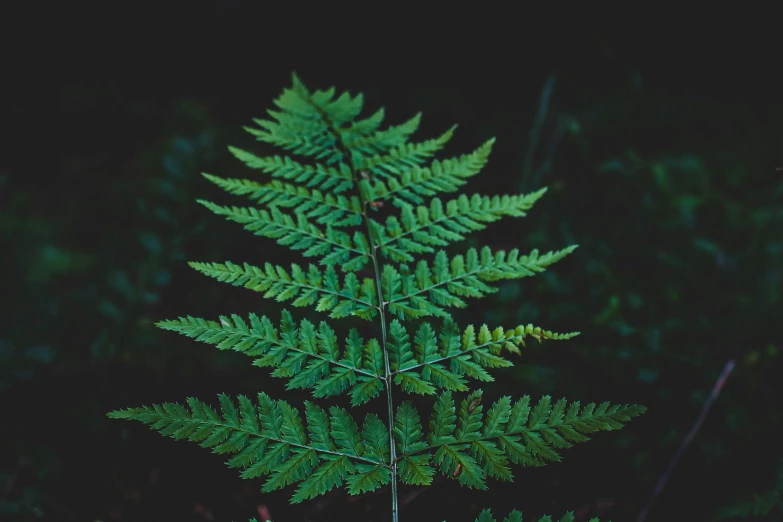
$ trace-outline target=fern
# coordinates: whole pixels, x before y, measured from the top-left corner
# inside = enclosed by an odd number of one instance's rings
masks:
[[[443,160],[433,158],[452,137],[455,127],[430,140],[412,142],[422,115],[383,130],[384,109],[360,120],[364,97],[330,90],[310,92],[295,75],[292,84],[275,102],[277,108],[246,129],[259,140],[299,156],[258,156],[241,148],[228,148],[237,159],[272,179],[259,181],[203,174],[220,189],[248,200],[252,206],[226,206],[199,200],[209,210],[296,251],[309,260],[307,266],[193,261],[189,266],[213,279],[252,290],[296,308],[311,307],[332,319],[354,316],[380,325],[380,336],[353,327],[340,337],[327,319],[313,322],[283,308],[279,317],[226,315],[211,319],[187,316],[158,322],[160,328],[252,357],[254,365],[271,369],[271,376],[287,380],[287,389],[307,389],[316,400],[347,394],[352,408],[385,396],[385,418],[371,412],[358,420],[345,408],[306,401],[302,409],[261,392],[256,398],[219,396],[217,409],[192,397],[185,404],[165,403],[110,412],[109,417],[141,421],[168,437],[191,440],[219,454],[245,478],[265,477],[263,492],[293,487],[292,502],[300,502],[342,487],[352,496],[391,486],[392,518],[398,521],[397,484],[430,485],[438,474],[472,488],[487,489],[489,480],[513,481],[513,466],[540,466],[560,460],[564,451],[594,433],[618,429],[645,409],[636,405],[587,404],[561,399],[502,396],[484,410],[482,391],[473,384],[492,381],[491,369],[511,366],[528,340],[567,340],[579,333],[556,333],[532,324],[507,327],[456,324],[448,311],[497,291],[501,281],[535,276],[572,253],[576,245],[549,252],[471,248],[459,254],[447,254],[446,247],[504,217],[523,217],[547,191],[498,196],[455,194],[486,165],[494,140],[488,141],[469,154]],[[436,395],[432,409],[423,416],[410,398],[394,402],[400,392],[406,395]],[[496,521],[489,511],[483,511],[476,522]],[[503,519],[508,522],[523,520],[516,510]],[[567,513],[560,522],[574,520]]]
[[[572,522],[576,521],[572,512],[568,512],[556,521],[550,516],[543,516],[538,518],[537,522]],[[503,522],[524,522],[521,511],[515,510],[510,512],[508,516],[503,519]],[[489,510],[483,510],[475,521],[476,522],[498,522]],[[588,522],[599,522],[599,518],[591,518]]]

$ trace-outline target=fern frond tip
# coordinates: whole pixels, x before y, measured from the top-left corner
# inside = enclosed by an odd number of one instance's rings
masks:
[[[161,329],[168,330],[177,330],[182,323],[185,319],[180,317],[179,320],[161,320],[154,323],[154,326]]]
[[[531,200],[533,202],[535,202],[542,198],[546,193],[548,191],[548,187],[544,186],[538,190],[531,193],[527,195]]]
[[[107,417],[113,419],[132,419],[135,413],[133,408],[130,408],[122,410],[114,410],[107,413]]]
[[[292,85],[299,84],[300,84],[304,85],[299,76],[295,70],[292,70],[291,75],[291,79]]]
[[[220,183],[225,181],[224,179],[214,175],[205,172],[201,172],[200,175],[209,181],[219,186],[223,186]]]
[[[577,336],[581,333],[579,332],[556,333],[528,323],[526,326],[517,328],[517,330],[520,335],[526,335],[535,338],[540,342],[544,339],[551,340],[566,340]]]
[[[220,207],[214,203],[211,202],[206,200],[200,199],[196,199],[196,202],[216,212],[216,211],[220,209]]]

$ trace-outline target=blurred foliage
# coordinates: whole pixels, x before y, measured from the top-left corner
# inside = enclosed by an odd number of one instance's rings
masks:
[[[156,305],[171,281],[171,271],[184,260],[184,244],[203,227],[201,220],[194,217],[192,184],[185,178],[214,157],[215,139],[203,107],[184,102],[173,109],[173,120],[158,140],[147,144],[142,153],[113,173],[113,179],[103,187],[98,201],[80,201],[81,187],[74,183],[56,197],[71,202],[66,215],[55,215],[38,199],[35,187],[14,190],[0,220],[0,236],[5,244],[14,245],[5,261],[17,276],[9,280],[8,294],[21,298],[5,300],[5,318],[13,314],[16,320],[0,339],[1,354],[15,370],[6,379],[25,379],[34,377],[36,367],[54,364],[97,364],[110,359],[129,360],[153,355],[151,348],[157,341],[151,337]],[[64,175],[100,168],[91,164],[91,158],[77,156],[64,159]],[[13,383],[0,378],[0,388]],[[84,330],[85,323],[101,326]]]
[[[754,486],[767,491],[771,478],[783,433],[781,398],[783,299],[783,177],[774,168],[780,152],[775,150],[783,117],[779,107],[767,118],[753,122],[737,108],[721,108],[721,119],[743,122],[743,140],[723,149],[720,142],[689,151],[691,139],[669,145],[665,151],[639,152],[636,147],[661,118],[654,108],[664,106],[678,115],[703,109],[707,115],[710,105],[695,103],[686,108],[677,100],[646,97],[635,106],[647,109],[634,120],[622,119],[620,128],[606,129],[618,107],[592,108],[584,114],[553,111],[545,125],[565,161],[550,163],[551,151],[532,153],[546,159],[538,169],[522,176],[519,189],[532,190],[524,182],[535,178],[553,187],[551,214],[527,224],[527,242],[552,247],[577,241],[575,266],[586,267],[586,273],[567,276],[552,270],[531,282],[509,284],[493,309],[484,312],[488,322],[506,324],[532,320],[549,328],[574,328],[583,331],[576,343],[545,353],[527,353],[516,371],[520,380],[544,392],[583,393],[599,382],[610,382],[613,389],[635,389],[635,400],[650,407],[646,426],[617,438],[618,445],[634,448],[635,472],[651,490],[690,427],[724,364],[732,358],[739,364],[689,451],[688,464],[674,472],[705,483],[707,473],[718,473],[722,481],[705,488],[709,496],[691,496],[690,505],[714,508],[718,497]],[[724,517],[769,511],[778,499],[775,492],[762,494],[734,511],[721,510]],[[632,95],[620,105],[634,106]],[[559,134],[566,121],[567,138]],[[611,147],[623,146],[624,152],[614,152]]]
[[[186,179],[215,157],[215,134],[205,107],[183,101],[171,109],[172,121],[129,162],[113,172],[101,172],[113,179],[101,187],[100,199],[93,201],[82,200],[82,187],[75,183],[56,195],[58,199],[72,202],[66,213],[53,214],[34,187],[20,187],[9,194],[0,219],[0,242],[12,246],[4,260],[6,273],[16,274],[4,284],[3,317],[12,320],[0,327],[0,390],[16,391],[24,382],[34,386],[53,378],[80,378],[93,372],[106,373],[106,364],[144,364],[161,378],[167,362],[177,354],[170,350],[161,350],[153,322],[157,320],[160,295],[168,290],[173,274],[183,264],[186,244],[202,227],[201,217],[194,217],[192,184]],[[27,426],[5,426],[4,431],[17,433],[11,437],[11,457],[0,458],[0,483],[7,485],[0,500],[0,514],[43,516],[53,504],[47,481],[62,470],[62,458],[47,441],[31,440],[24,436]],[[63,157],[64,175],[75,175],[102,168],[101,159],[80,155]],[[75,421],[85,429],[94,429],[102,423],[98,414],[90,407]]]

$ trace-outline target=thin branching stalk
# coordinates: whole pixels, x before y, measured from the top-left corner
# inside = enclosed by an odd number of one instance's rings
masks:
[[[658,496],[663,489],[669,478],[676,467],[683,453],[695,437],[707,415],[712,405],[716,400],[732,371],[735,365],[733,358],[726,363],[720,375],[716,381],[712,391],[704,404],[700,413],[669,464],[666,470],[659,479],[653,492],[637,518],[637,522],[644,522],[649,512]]]
[[[399,522],[397,480],[397,463],[396,446],[393,429],[394,423],[394,407],[392,391],[393,381],[393,374],[391,370],[387,342],[387,332],[385,312],[385,303],[383,298],[381,276],[378,260],[378,252],[380,245],[376,245],[373,238],[368,211],[372,202],[364,199],[360,189],[358,193],[361,203],[363,219],[366,226],[368,240],[370,244],[370,255],[373,266],[375,284],[378,296],[378,309],[381,327],[381,346],[383,353],[385,374],[384,378],[387,400],[387,411],[390,451],[392,512],[392,522]],[[334,134],[338,147],[343,153],[353,179],[358,188],[360,175],[355,166],[350,151],[343,141],[340,133],[332,124],[327,115],[323,113],[320,107],[314,106],[322,115],[329,126],[330,131]]]

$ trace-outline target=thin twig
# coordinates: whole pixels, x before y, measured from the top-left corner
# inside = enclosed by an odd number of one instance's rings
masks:
[[[530,133],[525,161],[523,166],[521,186],[523,190],[528,189],[527,184],[532,174],[533,166],[533,160],[543,126],[545,122],[549,104],[557,77],[555,74],[551,74],[547,79],[542,90],[536,119]]]
[[[545,156],[539,167],[534,171],[533,180],[530,187],[536,187],[540,186],[543,175],[547,173],[551,167],[553,157],[565,133],[568,126],[568,117],[561,115],[558,118],[554,133],[548,145]]]
[[[637,522],[644,522],[650,509],[665,485],[678,462],[687,447],[691,442],[700,428],[711,406],[717,398],[721,390],[735,365],[735,360],[729,360],[717,380],[710,395],[705,402],[699,415],[674,456],[665,472],[659,479],[654,490],[647,503],[638,516]]]

